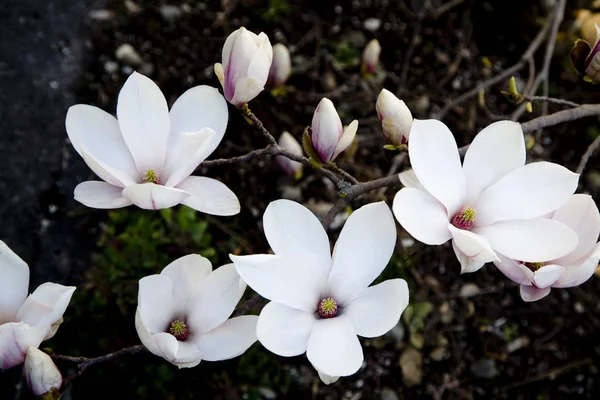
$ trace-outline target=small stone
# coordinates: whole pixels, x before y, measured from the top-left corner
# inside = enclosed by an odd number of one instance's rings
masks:
[[[445,347],[439,346],[435,348],[430,352],[430,358],[435,361],[442,361],[446,356],[447,352]]]
[[[165,20],[170,22],[175,20],[181,16],[182,12],[182,11],[179,7],[172,5],[164,5],[160,7],[160,12],[162,16]]]
[[[511,353],[528,346],[530,342],[529,338],[526,336],[522,336],[515,339],[507,344],[506,349],[507,353]]]
[[[112,74],[118,71],[118,63],[117,63],[114,61],[108,61],[104,63],[104,69],[106,73],[111,74]]]
[[[476,361],[472,364],[470,369],[473,374],[474,375],[479,378],[487,379],[491,379],[497,376],[499,372],[497,369],[495,359],[483,358]]]
[[[454,314],[453,311],[450,306],[449,302],[445,301],[439,308],[439,311],[441,315],[441,320],[442,322],[447,324],[451,322],[452,322]]]
[[[273,390],[271,388],[265,387],[260,387],[259,390],[259,392],[262,398],[265,399],[269,400],[276,399],[277,397],[277,393]]]
[[[380,27],[382,23],[380,19],[374,18],[367,18],[364,22],[363,24],[365,29],[369,31],[373,32],[377,31]]]
[[[118,60],[124,63],[132,66],[136,66],[142,64],[143,60],[132,45],[127,43],[125,43],[116,48],[115,55]]]
[[[407,347],[402,354],[400,358],[399,363],[402,371],[403,381],[407,387],[411,387],[420,384],[422,380],[422,366],[423,360],[421,352],[412,347]]]
[[[460,297],[471,297],[476,295],[480,293],[480,290],[476,284],[472,283],[467,283],[461,287],[459,294]]]
[[[585,308],[581,302],[578,301],[574,303],[574,309],[576,313],[581,314],[585,312]]]
[[[93,10],[88,13],[89,18],[93,20],[102,21],[106,21],[111,20],[115,17],[115,13],[113,11],[102,9],[98,10]]]
[[[137,5],[134,1],[130,0],[125,0],[125,2],[124,3],[129,13],[135,14],[141,12],[141,7]]]
[[[399,398],[395,391],[389,388],[384,388],[381,392],[380,400],[399,400]]]

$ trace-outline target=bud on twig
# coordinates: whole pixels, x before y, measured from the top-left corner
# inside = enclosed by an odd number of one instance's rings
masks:
[[[270,68],[268,81],[271,86],[281,86],[285,84],[292,71],[291,58],[290,53],[286,46],[280,43],[273,46],[273,61]]]
[[[297,180],[302,176],[303,166],[300,162],[291,160],[284,156],[279,155],[275,157],[275,161],[280,168],[289,175],[294,175]],[[300,144],[289,132],[285,131],[280,137],[278,143],[283,149],[295,155],[302,156],[303,154],[302,147]]]
[[[368,43],[363,52],[362,59],[362,64],[361,69],[363,73],[369,75],[373,73],[376,69],[379,63],[381,48],[380,44],[377,39],[373,39]]]
[[[42,396],[52,391],[56,391],[62,386],[62,376],[49,355],[34,347],[30,347],[27,351],[24,367],[24,375],[30,389],[35,396]],[[57,397],[48,397],[52,399]]]
[[[344,131],[340,118],[332,102],[328,98],[323,98],[315,111],[312,122],[312,132],[310,136],[311,142],[311,146],[315,153],[319,162],[325,164],[332,161],[351,144],[355,136],[358,126],[358,120],[352,121]],[[307,154],[312,157],[312,156],[307,150]],[[304,145],[305,151],[308,145]]]
[[[398,98],[388,90],[383,89],[379,95],[376,104],[376,108],[378,116],[382,123],[383,132],[389,143],[397,149],[407,145],[413,120],[412,114],[404,102]]]

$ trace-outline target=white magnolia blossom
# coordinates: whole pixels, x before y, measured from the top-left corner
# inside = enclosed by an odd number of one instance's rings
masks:
[[[26,353],[26,358],[24,364],[24,376],[32,393],[36,396],[41,396],[54,389],[59,389],[62,384],[62,376],[60,372],[49,355],[34,347],[30,347]]]
[[[240,106],[252,100],[263,90],[268,78],[273,56],[273,49],[268,38],[265,33],[255,34],[242,27],[229,35],[226,40],[222,52],[222,63],[214,64],[214,70],[224,90],[225,98],[234,105]]]
[[[578,194],[571,197],[569,201],[552,214],[551,219],[562,223],[572,228],[577,234],[579,239],[578,246],[570,253],[562,257],[544,262],[529,262],[525,263],[519,260],[514,260],[498,254],[500,261],[496,261],[495,265],[510,279],[521,285],[521,295],[524,301],[536,301],[548,295],[552,287],[561,288],[577,286],[588,280],[594,273],[600,259],[600,245],[597,241],[600,233],[600,214],[596,205],[591,196],[582,194]]]
[[[526,262],[544,262],[562,257],[574,250],[578,241],[576,233],[562,222],[542,217],[566,203],[577,188],[578,175],[559,165],[547,162],[537,162],[525,165],[525,147],[523,134],[519,123],[501,120],[488,126],[476,136],[467,151],[462,165],[455,140],[451,132],[442,122],[435,120],[414,120],[407,149],[413,169],[399,175],[405,187],[396,194],[393,206],[394,213],[400,224],[416,239],[429,245],[439,245],[451,240],[463,273],[476,271],[487,262],[500,261],[497,253]]]
[[[225,360],[242,355],[256,340],[256,328],[257,316],[242,316],[229,319],[245,290],[246,285],[240,278],[233,264],[227,264],[213,271],[209,260],[199,255],[193,254],[175,260],[158,274],[145,277],[139,281],[138,305],[135,318],[135,325],[141,341],[149,351],[181,368],[197,366],[202,360],[211,361]]]
[[[412,115],[405,102],[399,99],[387,89],[383,89],[379,95],[376,104],[376,109],[378,116],[382,123],[383,132],[388,141],[392,144],[396,146],[406,145],[408,141],[413,120]]]
[[[270,68],[268,81],[272,86],[279,86],[284,85],[292,71],[291,57],[288,49],[285,45],[278,43],[273,46],[273,60]]]
[[[118,121],[111,115],[96,107],[81,104],[70,107],[66,119],[66,129],[71,143],[87,164],[103,181],[89,181],[79,184],[75,190],[75,199],[89,207],[110,209],[123,207],[133,204],[144,209],[161,209],[183,204],[202,212],[215,215],[234,215],[240,211],[239,201],[233,192],[218,180],[190,175],[202,161],[212,153],[223,138],[228,120],[227,103],[214,87],[198,86],[188,90],[175,102],[169,112],[165,98],[155,82],[135,71],[127,80],[119,94],[117,108]]]
[[[274,253],[245,256],[230,256],[243,279],[263,297],[272,301],[262,309],[257,326],[257,339],[269,350],[283,357],[296,356],[305,353],[325,384],[333,382],[339,377],[351,375],[358,371],[363,362],[362,347],[356,335],[371,338],[385,334],[396,325],[409,300],[407,283],[401,279],[392,279],[369,287],[387,265],[394,250],[396,239],[396,228],[392,214],[384,202],[373,203],[362,207],[351,214],[341,232],[332,254],[328,237],[319,220],[306,207],[288,200],[278,200],[270,203],[263,217],[265,235]]]
[[[288,131],[283,132],[278,141],[279,146],[280,146],[287,151],[295,155],[299,156],[303,156],[303,150],[301,145]],[[280,168],[289,175],[295,175],[297,176],[302,173],[303,168],[303,164],[299,162],[290,159],[284,156],[279,155],[275,157],[275,161]]]
[[[323,163],[327,163],[334,160],[339,154],[352,144],[358,127],[358,121],[354,120],[344,129],[339,116],[332,102],[328,98],[323,98],[317,107],[313,116],[311,138],[313,147],[319,159]]]
[[[32,347],[37,348],[43,341],[53,337],[62,321],[62,317],[76,288],[48,282],[41,285],[28,297],[29,275],[29,266],[9,248],[4,242],[0,241],[0,369],[6,369],[23,363],[28,349]]]
[[[370,74],[374,72],[379,64],[379,60],[381,52],[381,45],[377,39],[373,39],[369,41],[363,52],[362,57],[362,67],[363,71]]]

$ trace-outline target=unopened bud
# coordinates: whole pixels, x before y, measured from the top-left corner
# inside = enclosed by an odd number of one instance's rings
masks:
[[[62,376],[49,355],[34,347],[30,347],[27,351],[24,366],[24,372],[25,378],[32,393],[36,396],[42,396],[52,391],[56,391],[62,386]]]
[[[332,102],[328,98],[323,98],[315,111],[312,122],[312,132],[311,137],[312,145],[318,157],[318,161],[325,163],[332,161],[351,144],[354,139],[358,126],[358,121],[354,120],[344,129],[339,116]]]
[[[291,160],[289,158],[280,155],[275,157],[275,161],[282,170],[289,175],[293,175],[298,178],[302,175],[303,165],[299,162]],[[295,155],[302,156],[303,152],[302,147],[298,141],[287,131],[280,136],[278,143],[283,149]]]
[[[378,65],[381,52],[381,48],[380,44],[377,39],[373,39],[368,43],[363,52],[362,59],[362,69],[363,73],[368,74],[372,74],[376,69]]]
[[[286,46],[280,43],[273,46],[273,60],[270,68],[268,81],[271,86],[280,86],[285,84],[292,71],[291,58],[290,53]]]
[[[394,146],[399,147],[407,144],[412,126],[413,118],[411,113],[404,101],[400,100],[388,90],[383,89],[379,95],[376,104],[377,113],[382,123],[383,132],[388,141]]]

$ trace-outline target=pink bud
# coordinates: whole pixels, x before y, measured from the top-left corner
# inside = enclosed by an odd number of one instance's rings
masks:
[[[322,163],[326,163],[332,161],[352,143],[357,130],[358,124],[357,120],[352,121],[345,131],[344,130],[341,121],[333,104],[329,99],[323,98],[315,111],[312,122],[312,135],[311,137],[313,146]]]
[[[274,86],[279,86],[284,85],[290,75],[292,70],[290,53],[286,46],[280,43],[273,46],[273,61],[270,69],[269,76],[269,83]]]
[[[398,146],[407,144],[413,120],[412,114],[404,102],[398,98],[388,90],[383,89],[377,99],[376,106],[377,113],[382,123],[383,132],[389,142],[394,145]]]
[[[278,143],[282,148],[291,153],[295,155],[302,156],[303,154],[302,146],[300,144],[288,131],[283,132],[279,139]],[[275,160],[278,166],[285,172],[289,175],[296,175],[301,173],[303,166],[300,162],[294,161],[284,156],[277,156]]]
[[[377,39],[373,39],[368,43],[363,52],[362,59],[362,67],[363,71],[370,74],[374,72],[377,67],[379,63],[379,59],[381,51],[381,46]]]

